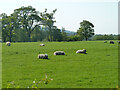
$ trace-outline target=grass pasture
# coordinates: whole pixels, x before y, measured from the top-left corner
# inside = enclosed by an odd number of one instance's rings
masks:
[[[48,77],[49,78],[53,78],[53,81],[49,82],[47,85],[43,83],[39,84],[39,88],[115,88],[118,84],[118,45],[116,40],[115,44],[103,43],[105,41],[80,41],[78,42],[35,42],[15,43],[11,43],[10,47],[6,46],[4,42],[2,45],[2,87],[5,88],[7,87],[8,83],[12,82],[10,81],[15,81],[15,84],[20,86],[21,88],[25,88],[32,84],[33,84],[34,79],[39,80],[40,80],[45,77],[45,73]],[[37,59],[37,55],[40,53],[47,53],[49,58],[48,60]],[[56,50],[61,50],[65,51],[66,55],[60,56],[55,56],[53,55],[54,51],[58,51]],[[87,54],[78,54],[74,53],[79,49],[85,49],[87,50]],[[40,47],[39,44],[43,43],[47,46],[43,47]]]

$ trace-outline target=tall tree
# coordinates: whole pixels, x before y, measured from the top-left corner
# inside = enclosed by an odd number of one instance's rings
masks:
[[[120,35],[119,33],[117,39],[120,40]]]
[[[87,40],[85,41],[89,40],[87,39],[93,36],[94,34],[94,28],[93,30],[94,26],[91,22],[90,22],[86,20],[84,20],[80,23],[80,27],[78,31],[77,29],[77,34],[80,35],[85,36],[83,37]]]
[[[62,40],[65,41],[67,40],[67,32],[66,34],[65,29],[66,28],[62,27],[62,31],[61,32],[62,36]]]
[[[8,17],[6,13],[1,13],[3,14],[0,14],[2,25],[2,41],[4,41],[5,43],[7,36],[8,38],[7,26],[6,28],[7,24],[7,17]]]
[[[42,13],[40,15],[42,19],[42,23],[45,27],[46,25],[46,29],[47,27],[49,31],[49,40],[52,41],[53,39],[53,32],[55,25],[54,27],[54,23],[57,21],[53,20],[56,18],[53,17],[55,13],[57,10],[58,9],[53,10],[52,13],[48,13],[46,8],[45,11]]]
[[[37,14],[39,13],[35,10],[36,9],[31,6],[27,6],[29,7],[22,7],[18,9],[15,9],[13,14],[18,18],[16,18],[18,22],[18,23],[20,26],[20,28],[24,29],[26,32],[28,36],[30,42],[30,40],[32,31],[38,26],[38,22],[40,21],[40,18]]]
[[[14,22],[14,17],[12,16],[8,16],[7,23],[7,27],[9,40],[11,43],[13,34],[14,23],[15,21]]]
[[[14,18],[11,14],[11,16],[8,16],[4,13],[0,15],[2,18],[2,29],[3,41],[9,40],[11,42],[12,41],[13,31],[15,19]]]
[[[56,41],[62,41],[62,35],[60,29],[59,29],[56,27],[54,27],[53,32],[53,40]]]

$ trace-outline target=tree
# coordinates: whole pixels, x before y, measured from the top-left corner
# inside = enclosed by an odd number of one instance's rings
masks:
[[[8,16],[7,23],[8,35],[10,43],[12,40],[13,35],[14,25],[15,20],[13,16]]]
[[[118,39],[118,35],[109,34],[111,35],[109,35],[106,34],[102,35],[95,35],[93,38],[93,40],[117,40]]]
[[[53,10],[52,13],[47,13],[47,9],[46,8],[44,12],[40,14],[41,20],[43,25],[46,26],[46,27],[49,31],[49,40],[52,41],[53,39],[53,33],[54,27],[57,27],[53,25],[55,24],[53,23],[57,22],[53,19],[55,19],[53,16],[57,10],[58,9]]]
[[[84,38],[79,35],[70,35],[72,36],[68,36],[67,41],[82,41],[83,39]]]
[[[18,23],[20,28],[23,30],[24,29],[25,30],[27,35],[28,35],[29,40],[27,41],[32,41],[30,40],[32,31],[40,24],[37,23],[39,23],[41,19],[40,18],[37,14],[39,13],[35,10],[36,9],[31,6],[27,6],[29,7],[22,7],[18,9],[15,9],[13,14],[14,14],[15,17],[16,15],[17,23]]]
[[[65,32],[65,28],[62,27],[62,31],[61,32],[62,36],[62,40],[65,41],[67,40],[67,33]]]
[[[48,35],[48,34],[42,27],[38,26],[39,27],[36,27],[34,31],[32,33],[31,38],[32,36],[32,41],[35,41],[33,42],[37,41],[41,41],[47,37]]]
[[[56,27],[54,27],[53,32],[53,41],[62,41],[62,37],[60,29],[59,29]]]
[[[55,30],[56,25],[55,27],[54,24],[56,21],[54,20],[55,18],[53,17],[57,9],[54,10],[50,13],[47,12],[47,9],[45,9],[45,11],[41,13],[37,11],[36,10],[36,9],[31,6],[25,7],[24,6],[22,7],[14,10],[14,12],[9,16],[8,16],[4,13],[0,15],[0,17],[2,17],[2,19],[0,19],[0,20],[2,23],[2,30],[3,40],[4,42],[8,40],[11,41],[31,41],[32,37],[33,39],[33,36],[35,41],[39,41],[39,40],[41,41],[44,37],[47,40],[51,41],[56,37],[54,32],[60,33],[58,32],[60,31],[56,28]],[[39,28],[42,26],[43,26],[47,29],[44,31],[43,29],[42,32]],[[35,31],[33,34],[32,32],[35,30]],[[41,33],[39,34],[36,33]],[[54,38],[53,36],[54,34]],[[56,31],[57,30],[59,31]]]
[[[86,20],[84,20],[80,23],[80,27],[78,31],[77,29],[77,33],[78,35],[82,35],[86,40],[87,42],[88,38],[89,38],[93,36],[94,35],[94,31],[93,27],[94,29],[94,25],[90,22]]]
[[[8,38],[8,34],[6,26],[7,26],[7,22],[5,21],[7,21],[7,17],[8,17],[6,13],[1,13],[3,14],[0,14],[2,25],[2,41],[4,41],[5,43],[7,36]]]
[[[120,34],[118,34],[118,38],[116,39],[120,40]]]

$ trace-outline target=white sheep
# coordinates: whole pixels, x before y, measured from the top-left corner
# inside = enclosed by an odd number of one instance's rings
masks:
[[[38,54],[38,58],[41,59],[48,59],[48,54]]]
[[[104,43],[107,43],[107,41],[104,41]]]
[[[86,50],[84,49],[82,50],[77,50],[76,53],[82,53],[86,54]]]
[[[65,52],[63,51],[58,51],[54,52],[54,55],[65,55]]]
[[[40,46],[45,46],[45,44],[40,44]]]
[[[6,42],[7,47],[8,46],[11,46],[11,43],[10,42]]]

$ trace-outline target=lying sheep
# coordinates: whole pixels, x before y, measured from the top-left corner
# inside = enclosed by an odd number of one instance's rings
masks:
[[[85,49],[81,50],[77,50],[76,53],[82,53],[87,54]]]
[[[114,41],[110,41],[110,44],[114,44]]]
[[[107,43],[107,41],[104,41],[104,43]]]
[[[38,57],[40,59],[48,59],[48,54],[39,54]]]
[[[45,44],[40,44],[40,46],[45,46]]]
[[[8,46],[11,46],[11,43],[10,42],[6,42],[7,47]]]
[[[58,51],[54,52],[54,55],[65,55],[65,52],[63,51]]]

